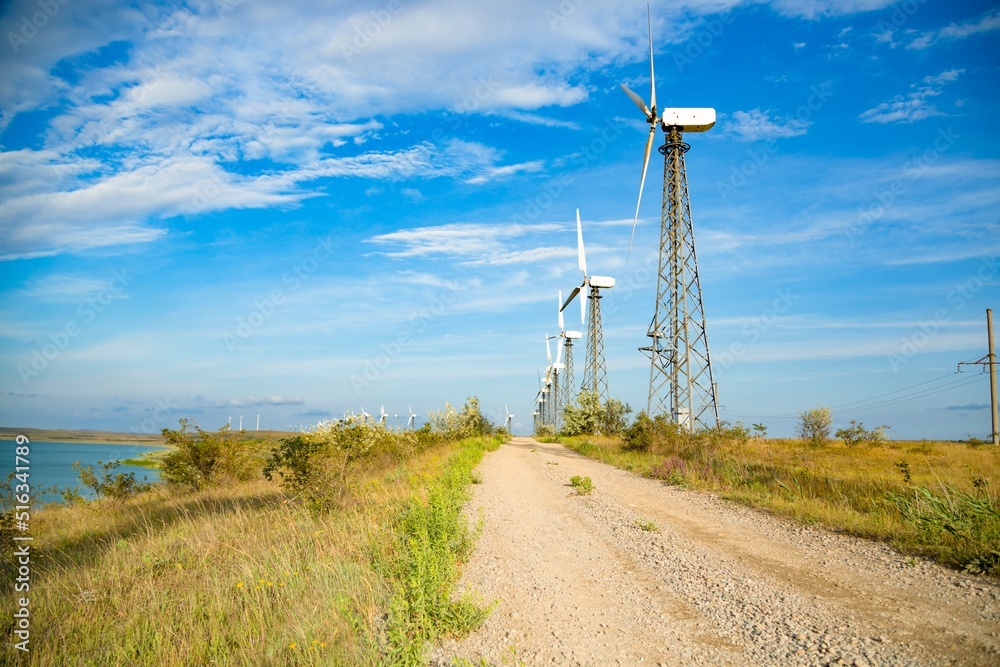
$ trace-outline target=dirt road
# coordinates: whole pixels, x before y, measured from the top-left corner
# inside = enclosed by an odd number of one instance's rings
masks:
[[[460,641],[447,641],[435,648],[431,662],[438,665],[486,661],[496,665],[1000,665],[1000,587],[994,581],[955,573],[930,563],[909,559],[882,545],[797,525],[705,495],[668,486],[585,458],[561,446],[516,438],[483,460],[468,511],[471,522],[483,522],[477,549],[464,572],[460,586],[497,605],[480,630]],[[588,496],[577,496],[568,481],[572,475],[590,476],[595,490]]]

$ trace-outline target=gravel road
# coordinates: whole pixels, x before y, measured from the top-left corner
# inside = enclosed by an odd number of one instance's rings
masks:
[[[640,477],[581,456],[557,444],[542,444],[528,438],[516,438],[484,458],[468,509],[469,520],[483,527],[475,553],[465,568],[459,588],[496,603],[493,612],[477,632],[459,641],[446,640],[432,649],[431,665],[570,665],[1000,665],[1000,585],[991,580],[959,574],[930,563],[907,558],[882,545],[803,526],[718,499]],[[577,496],[568,481],[572,475],[591,476],[595,490],[588,496]]]

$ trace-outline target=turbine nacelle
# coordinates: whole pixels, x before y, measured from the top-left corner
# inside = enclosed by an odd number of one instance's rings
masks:
[[[570,339],[578,339],[582,338],[582,332],[578,331],[565,331],[565,338]]]
[[[714,108],[668,108],[663,110],[660,121],[665,132],[672,127],[676,127],[682,132],[702,132],[707,131],[713,127],[716,121],[716,112]]]
[[[597,276],[590,276],[588,280],[590,286],[595,288],[606,289],[614,287],[615,283],[615,279],[611,277]]]

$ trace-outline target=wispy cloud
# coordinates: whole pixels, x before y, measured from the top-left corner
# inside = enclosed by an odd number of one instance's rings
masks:
[[[365,241],[378,245],[394,247],[399,249],[383,252],[386,256],[397,258],[422,257],[463,257],[486,264],[491,263],[490,258],[501,257],[508,251],[503,243],[523,236],[540,234],[561,230],[563,226],[553,223],[541,223],[534,225],[507,223],[494,225],[474,223],[454,223],[445,225],[402,230],[373,237]]]
[[[544,167],[544,160],[537,160],[516,164],[488,168],[479,174],[465,181],[470,184],[482,184],[501,179],[521,173],[535,173],[541,171]]]
[[[739,140],[744,141],[754,141],[793,137],[806,134],[811,123],[798,118],[777,119],[771,118],[771,111],[763,111],[757,108],[747,111],[734,111],[730,117],[730,122],[726,124],[725,131]]]
[[[111,279],[99,279],[87,276],[62,273],[57,273],[29,281],[24,288],[24,294],[30,298],[54,302],[81,302],[89,296],[106,290],[110,298],[125,298],[125,294],[118,285],[112,283]]]
[[[925,77],[922,81],[922,85],[914,84],[915,90],[905,95],[897,95],[890,101],[882,103],[861,113],[858,118],[865,123],[911,123],[930,117],[947,115],[932,104],[932,100],[942,94],[941,86],[954,81],[966,70],[962,69],[954,69],[945,71],[938,75]]]
[[[1000,9],[995,9],[978,20],[961,23],[952,23],[936,31],[925,32],[914,38],[907,44],[907,48],[914,49],[924,49],[943,41],[964,39],[973,35],[1000,29]]]
[[[893,4],[893,0],[772,0],[771,4],[779,12],[786,15],[813,19],[825,16],[834,16],[874,10]]]
[[[514,251],[494,253],[479,259],[463,262],[463,266],[503,266],[534,263],[543,261],[576,257],[577,252],[575,248],[567,246],[560,247],[545,247]]]

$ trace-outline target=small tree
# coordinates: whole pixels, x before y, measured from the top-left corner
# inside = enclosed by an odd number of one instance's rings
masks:
[[[577,398],[577,405],[566,405],[563,411],[563,419],[562,432],[567,435],[590,435],[599,433],[604,416],[599,396],[596,392],[582,391]]]
[[[577,398],[577,405],[566,405],[563,411],[563,423],[561,432],[566,435],[591,435],[596,434],[613,435],[623,432],[628,425],[627,417],[632,411],[631,407],[619,400],[613,398],[609,399],[602,405],[596,392],[582,391]]]
[[[101,467],[101,472],[95,472],[92,466],[83,467],[79,461],[72,464],[73,469],[77,471],[81,481],[84,485],[93,490],[98,498],[107,497],[116,503],[120,503],[140,493],[147,491],[152,487],[149,483],[141,483],[136,480],[135,473],[114,473],[121,463],[114,461],[107,462],[97,461],[97,465]],[[69,500],[73,497],[72,493],[63,492],[64,499]]]
[[[830,430],[833,420],[830,409],[823,406],[799,413],[800,420],[798,426],[797,435],[815,446],[822,446],[830,437]]]
[[[885,439],[885,430],[890,428],[886,425],[882,425],[870,430],[865,429],[862,423],[851,420],[849,427],[837,430],[835,434],[836,437],[842,439],[847,446],[851,447],[859,445],[874,446],[880,446]]]
[[[444,410],[432,411],[429,416],[431,431],[449,440],[459,440],[464,438],[491,435],[495,429],[494,425],[481,412],[477,396],[470,396],[460,412],[456,411],[450,403],[445,403]]]
[[[226,479],[249,480],[260,471],[252,449],[252,443],[242,438],[227,427],[223,427],[214,432],[207,432],[183,417],[179,422],[181,426],[180,430],[163,429],[162,432],[168,443],[177,447],[162,458],[161,475],[166,482],[198,489],[218,483]]]
[[[263,469],[263,476],[270,481],[276,472],[281,478],[282,484],[305,502],[312,511],[324,512],[341,501],[349,483],[349,471],[360,464],[362,460],[381,455],[398,455],[402,452],[412,452],[418,445],[418,435],[411,431],[390,431],[381,423],[364,415],[319,423],[312,430],[282,440],[272,452]]]
[[[752,425],[754,432],[754,437],[760,440],[766,439],[767,431],[767,427],[762,423],[756,423]]]
[[[600,426],[601,432],[606,435],[616,435],[624,431],[628,424],[627,415],[632,412],[632,408],[627,404],[615,398],[610,398],[606,402],[603,408]]]

